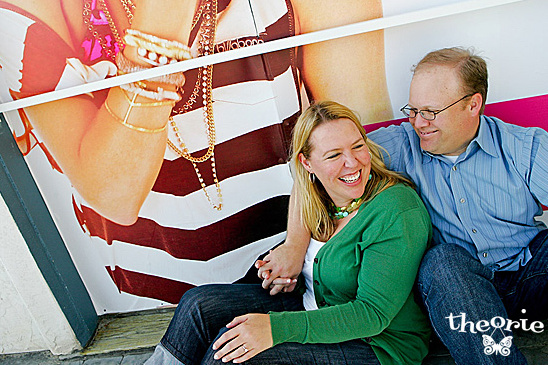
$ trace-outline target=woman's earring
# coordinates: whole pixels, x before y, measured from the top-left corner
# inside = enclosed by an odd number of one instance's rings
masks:
[[[309,176],[309,178],[312,184],[314,184],[316,181],[316,177],[314,173],[310,173]]]

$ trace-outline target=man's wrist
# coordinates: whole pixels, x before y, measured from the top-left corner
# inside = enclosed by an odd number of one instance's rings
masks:
[[[302,252],[306,252],[308,245],[310,241],[310,236],[306,237],[290,236],[288,235],[284,244],[286,247],[290,247],[297,250]]]

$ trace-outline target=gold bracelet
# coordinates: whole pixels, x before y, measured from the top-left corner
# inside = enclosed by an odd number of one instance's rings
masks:
[[[165,90],[159,86],[154,90],[150,90],[146,89],[146,85],[138,81],[139,82],[119,85],[122,89],[132,93],[141,95],[142,96],[153,100],[164,101],[173,101],[177,102],[181,100],[181,96],[177,92]]]
[[[106,109],[113,118],[124,126],[132,130],[133,130],[145,133],[156,133],[163,132],[167,127],[167,121],[164,126],[160,128],[154,129],[145,128],[136,126],[128,123],[127,120],[129,117],[130,112],[132,108],[131,102],[126,114],[123,120],[115,114],[108,105],[107,100],[105,100],[104,104]],[[133,104],[138,94],[135,94],[134,98],[133,98],[132,102]]]
[[[165,106],[170,105],[168,106],[174,107],[176,103],[177,102],[173,100],[163,101],[154,102],[150,102],[142,103],[144,102],[137,103],[131,100],[136,100],[134,95],[133,99],[132,99],[127,95],[128,91],[125,90],[120,87],[120,90],[125,98],[131,106],[142,107],[148,107]]]

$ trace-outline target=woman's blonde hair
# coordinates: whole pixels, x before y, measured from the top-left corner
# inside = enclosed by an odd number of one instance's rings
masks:
[[[371,154],[371,179],[367,182],[364,194],[366,202],[372,199],[383,190],[400,182],[409,185],[413,184],[395,172],[388,170],[383,161],[381,147],[367,138],[366,132],[355,113],[345,106],[332,101],[322,101],[309,106],[298,119],[293,131],[291,161],[294,172],[295,193],[300,205],[300,214],[301,220],[310,231],[313,238],[325,241],[333,235],[336,227],[328,212],[332,201],[321,183],[318,179],[312,179],[309,173],[299,161],[299,154],[303,154],[305,158],[309,158],[313,148],[310,141],[314,129],[324,123],[340,119],[348,119],[355,124],[363,138]]]

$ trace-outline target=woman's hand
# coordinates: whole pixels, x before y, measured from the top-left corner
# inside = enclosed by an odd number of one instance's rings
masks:
[[[273,250],[262,260],[257,260],[255,266],[258,270],[258,277],[263,280],[262,285],[264,289],[270,289],[270,294],[274,295],[280,292],[290,292],[294,290],[297,281],[296,279],[302,269],[303,261],[299,255],[295,255],[295,251],[288,245],[284,243]]]
[[[273,341],[271,331],[270,319],[268,314],[248,314],[234,318],[226,327],[230,329],[218,338],[213,345],[214,350],[219,349],[214,356],[216,360],[220,359],[224,362],[232,361],[235,363],[240,363],[248,360],[263,351],[273,346]]]

